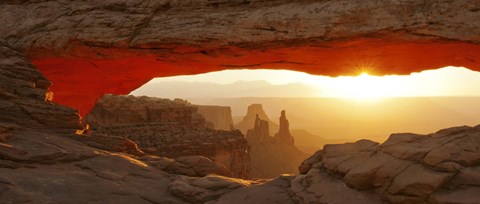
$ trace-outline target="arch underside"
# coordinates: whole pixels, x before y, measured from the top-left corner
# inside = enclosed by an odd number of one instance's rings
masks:
[[[78,109],[82,114],[86,114],[93,106],[98,98],[107,93],[118,94],[127,94],[144,84],[153,78],[180,75],[189,75],[229,69],[286,69],[305,72],[312,74],[333,76],[344,75],[357,75],[363,71],[375,75],[406,74],[449,66],[465,67],[473,70],[480,71],[480,45],[453,41],[401,41],[382,39],[357,39],[353,40],[315,44],[307,44],[289,47],[267,48],[260,46],[256,49],[233,47],[224,47],[205,51],[203,48],[168,45],[172,48],[158,50],[130,49],[95,47],[72,43],[67,52],[59,56],[44,50],[29,50],[27,54],[44,75],[54,83],[51,89],[55,94],[54,101]]]
[[[48,79],[53,80],[54,101],[76,108],[84,115],[89,111],[100,96],[106,93],[127,94],[154,77],[195,74],[228,69],[289,69],[313,74],[334,76],[343,75],[356,75],[365,70],[374,75],[404,74],[449,66],[461,66],[480,72],[480,2],[466,0],[448,1],[342,1],[279,0],[259,1],[254,0],[210,1],[193,0],[189,1],[121,1],[86,1],[76,2],[46,1],[0,4],[0,19],[5,19],[0,28],[0,39],[13,48],[24,51],[28,57]]]

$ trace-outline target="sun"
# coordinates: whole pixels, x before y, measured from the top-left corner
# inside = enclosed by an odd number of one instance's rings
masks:
[[[360,101],[373,101],[381,99],[390,96],[392,93],[389,86],[385,86],[385,80],[380,77],[374,76],[369,75],[368,72],[363,72],[359,75],[354,77],[338,77],[332,87],[334,91],[331,96],[336,97],[354,99]]]
[[[358,76],[361,77],[369,77],[370,76],[367,72],[363,72]]]
[[[369,99],[369,100],[373,99],[382,98],[383,96],[381,89],[376,82],[374,77],[370,75],[366,72],[362,72],[359,76],[353,78],[351,82],[345,85],[349,87],[346,89],[350,91],[346,92],[348,93],[347,97],[357,99],[364,100]]]

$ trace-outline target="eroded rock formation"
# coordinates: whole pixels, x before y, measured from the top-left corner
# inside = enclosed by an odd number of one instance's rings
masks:
[[[94,134],[103,134],[116,137],[127,138],[138,144],[139,148],[143,151],[150,154],[177,159],[180,157],[200,155],[206,157],[226,167],[231,173],[221,175],[232,176],[239,178],[249,178],[250,170],[250,159],[247,142],[241,133],[237,131],[214,130],[213,125],[206,120],[201,114],[197,113],[197,106],[191,105],[189,102],[179,99],[174,100],[145,97],[107,95],[101,98],[90,114],[86,116],[86,121],[90,126]]]
[[[269,125],[268,121],[260,119],[258,115],[257,114],[254,124],[253,128],[247,131],[246,138],[248,142],[251,146],[253,146],[261,144],[272,144],[274,139],[270,136],[269,131]]]
[[[0,121],[5,121],[14,126],[18,125],[41,129],[51,129],[51,127],[56,127],[59,129],[66,129],[71,130],[82,129],[79,120],[78,112],[66,107],[55,104],[51,101],[53,93],[48,90],[52,83],[48,80],[20,53],[0,43],[0,112]]]
[[[242,133],[247,134],[247,131],[253,127],[257,120],[257,116],[259,117],[258,118],[264,121],[267,121],[269,128],[269,132],[274,132],[278,130],[279,126],[275,123],[269,119],[263,108],[262,104],[250,104],[247,109],[247,113],[239,123],[235,124],[235,128],[240,130]]]
[[[48,91],[49,82],[18,52],[0,43],[0,111],[0,172],[0,203],[70,203],[74,201],[80,203],[96,202],[107,203],[193,203],[200,199],[211,201],[236,189],[250,186],[256,184],[255,182],[240,180],[219,176],[211,173],[228,175],[228,170],[207,158],[198,156],[188,157],[180,157],[175,160],[145,154],[136,148],[136,144],[123,138],[106,137],[99,135],[79,135],[83,130],[77,112],[70,108],[53,103],[48,100],[51,95]],[[197,192],[192,197],[182,197],[193,192]]]
[[[282,110],[281,112],[281,116],[279,119],[279,129],[278,133],[275,134],[274,138],[274,142],[279,144],[294,145],[294,139],[292,135],[290,134],[289,123],[286,117],[286,113],[285,110]]]
[[[358,67],[368,69],[375,74],[394,73],[398,74],[450,65],[464,66],[478,71],[479,47],[479,5],[477,1],[288,1],[228,1],[223,2],[197,1],[2,1],[0,5],[0,109],[0,203],[68,203],[72,202],[125,203],[377,203],[385,202],[398,203],[476,203],[479,199],[480,127],[463,127],[443,130],[427,136],[407,134],[392,135],[388,141],[381,145],[367,141],[335,146],[328,146],[303,164],[299,170],[305,174],[297,176],[283,176],[269,181],[255,182],[210,175],[204,177],[190,177],[167,172],[183,172],[205,158],[188,158],[175,170],[175,163],[162,157],[129,155],[133,148],[113,148],[96,143],[96,147],[89,146],[90,142],[70,139],[74,137],[89,137],[73,134],[77,130],[83,130],[75,110],[50,102],[52,93],[47,90],[50,84],[21,53],[26,52],[28,56],[55,84],[55,100],[79,109],[86,114],[104,93],[127,93],[155,76],[197,73],[237,67],[286,68],[320,74],[352,74]],[[194,170],[198,176],[206,173],[202,170]]]
[[[405,74],[417,71],[442,67],[450,65],[467,67],[474,70],[480,70],[479,5],[477,1],[462,0],[450,1],[346,1],[273,0],[269,1],[204,1],[200,0],[184,1],[165,0],[161,1],[96,1],[91,0],[78,2],[48,1],[7,1],[0,3],[0,39],[16,49],[25,51],[34,64],[55,84],[52,89],[56,94],[54,100],[79,110],[84,116],[104,93],[126,94],[155,77],[201,73],[225,69],[248,68],[290,69],[325,75],[354,75],[366,70],[373,74]]]
[[[251,168],[251,172],[252,178],[271,178],[279,176],[282,174],[296,174],[298,165],[308,156],[295,147],[293,141],[293,137],[290,135],[288,127],[288,121],[285,115],[285,111],[282,111],[281,118],[280,116],[281,125],[275,138],[269,135],[269,122],[260,118],[260,115],[256,115],[255,122],[254,120],[253,128],[247,131],[246,138],[250,146]],[[246,118],[248,118],[248,113],[257,112],[264,113],[261,104],[252,104],[249,108]]]

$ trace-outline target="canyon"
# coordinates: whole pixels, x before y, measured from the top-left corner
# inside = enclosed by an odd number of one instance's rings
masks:
[[[217,163],[225,168],[221,175],[245,179],[253,178],[258,179],[273,178],[283,174],[298,174],[297,168],[308,155],[298,150],[294,143],[294,138],[290,133],[289,124],[284,111],[280,113],[279,126],[269,120],[260,104],[251,104],[243,121],[236,125],[249,127],[245,137],[239,130],[233,130],[233,125],[229,123],[232,119],[229,107],[195,105],[185,100],[179,99],[172,100],[143,96],[139,97],[115,95],[105,95],[98,102],[92,110],[86,117],[84,122],[89,126],[87,133],[93,137],[101,136],[102,138],[115,137],[130,139],[144,153],[178,160],[187,156],[203,156]],[[269,121],[276,127],[277,134],[270,136]],[[259,115],[266,118],[264,122]],[[250,117],[255,115],[253,122]]]
[[[198,166],[195,162],[207,163],[208,159],[197,158],[169,159],[142,153],[131,141],[121,138],[107,140],[83,133],[88,131],[81,124],[78,112],[50,101],[49,83],[22,54],[7,47],[0,45],[0,69],[2,97],[1,139],[0,148],[0,200],[4,203],[33,202],[38,203],[62,203],[74,201],[80,202],[173,203],[381,203],[474,203],[480,199],[478,182],[480,154],[480,127],[460,127],[445,129],[428,135],[406,134],[394,134],[383,144],[365,140],[345,144],[327,145],[302,163],[299,168],[300,175],[283,175],[274,179],[251,181],[220,176],[222,170],[213,164],[209,166]],[[192,167],[201,169],[192,172]]]
[[[141,147],[149,142],[108,135],[112,131],[122,132],[124,127],[114,126],[123,122],[140,121],[139,132],[159,121],[187,128],[214,128],[206,119],[192,116],[193,108],[179,101],[162,101],[176,107],[184,105],[177,112],[163,109],[121,110],[114,110],[118,117],[90,119],[94,128],[95,122],[115,125],[105,133],[90,128],[82,121],[104,94],[126,94],[154,77],[201,73],[225,69],[244,68],[288,69],[327,75],[353,75],[365,69],[374,74],[403,74],[451,65],[460,66],[479,71],[480,47],[480,4],[476,1],[459,0],[455,1],[327,1],[290,0],[176,1],[172,0],[154,1],[127,0],[111,1],[0,1],[0,137],[0,203],[182,203],[473,203],[480,201],[480,126],[463,126],[443,129],[431,134],[398,133],[390,135],[383,144],[368,140],[324,146],[299,166],[300,175],[282,175],[272,179],[248,180],[229,177],[231,170],[204,156],[181,156],[170,158],[154,155],[159,151]],[[226,134],[225,138],[240,138],[241,132]],[[280,116],[280,126],[285,127],[285,117]],[[125,103],[134,99],[124,96]],[[193,143],[188,149],[200,147]],[[117,107],[112,105],[99,110]]]

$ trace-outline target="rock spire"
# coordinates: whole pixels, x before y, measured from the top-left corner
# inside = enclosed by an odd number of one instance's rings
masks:
[[[281,115],[279,119],[279,131],[276,135],[275,133],[274,139],[275,143],[291,145],[294,145],[294,141],[293,137],[290,132],[289,127],[289,123],[287,118],[286,117],[286,112],[287,111],[283,110],[281,111]]]

